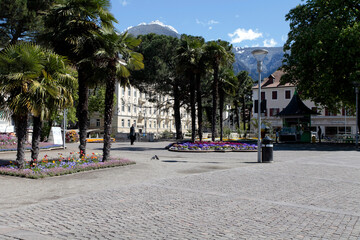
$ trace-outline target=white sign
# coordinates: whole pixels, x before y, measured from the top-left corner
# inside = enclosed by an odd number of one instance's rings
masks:
[[[53,138],[51,139],[53,139],[53,143],[57,145],[62,145],[63,143],[62,135],[61,132],[61,128],[59,127],[52,127],[51,129],[51,133]]]

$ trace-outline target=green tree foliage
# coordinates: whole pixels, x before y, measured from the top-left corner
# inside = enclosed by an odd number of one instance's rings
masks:
[[[215,141],[216,125],[216,114],[218,98],[219,80],[219,71],[221,66],[232,64],[236,60],[232,51],[232,45],[225,41],[218,40],[216,41],[211,41],[206,43],[205,50],[205,54],[206,60],[213,71],[212,98],[212,141]]]
[[[100,28],[113,28],[113,22],[117,21],[110,12],[110,2],[107,0],[67,0],[61,2],[53,7],[45,19],[45,24],[46,30],[39,39],[45,44],[49,44],[58,53],[68,57],[77,68],[78,72],[78,77],[79,97],[77,109],[77,115],[79,122],[79,126],[80,144],[79,148],[81,157],[86,155],[86,135],[88,116],[88,98],[89,86],[96,80],[93,76],[97,76],[94,69],[95,62],[87,61],[92,58],[97,50],[101,47],[101,43],[97,41],[94,32],[100,32]]]
[[[188,82],[190,93],[191,122],[192,130],[191,129],[192,136],[191,138],[193,142],[195,141],[196,131],[196,101],[198,105],[198,132],[200,140],[201,142],[202,138],[202,123],[201,82],[201,78],[204,74],[206,67],[204,59],[204,46],[205,40],[201,37],[197,37],[185,35],[181,36],[180,46],[177,50],[177,69],[178,73],[184,75]]]
[[[130,74],[130,70],[139,70],[144,68],[143,55],[133,50],[141,43],[141,40],[133,37],[126,32],[123,34],[119,34],[111,28],[102,28],[99,34],[95,33],[99,39],[101,46],[95,54],[95,58],[98,64],[106,69],[107,74],[102,78],[105,82],[106,86],[105,93],[104,129],[104,139],[103,156],[102,161],[106,161],[110,158],[111,138],[111,126],[113,114],[115,89],[117,80],[123,81],[129,78]]]
[[[246,131],[246,122],[250,123],[250,119],[252,107],[252,93],[253,81],[248,72],[246,71],[240,71],[236,76],[238,81],[236,89],[236,96],[233,100],[233,104],[235,108],[235,113],[239,114],[238,110],[238,106],[242,107],[241,108],[241,113],[242,117],[241,117],[243,124],[243,129],[245,133]],[[240,128],[240,118],[238,114],[237,116],[237,120],[238,128]],[[250,124],[247,125],[250,126]]]
[[[32,159],[35,160],[38,154],[38,146],[41,128],[41,120],[51,113],[72,105],[73,101],[71,93],[72,89],[76,90],[74,83],[75,79],[70,75],[66,60],[50,51],[29,43],[21,43],[7,47],[0,55],[0,95],[6,99],[4,107],[15,118],[16,134],[18,139],[17,156],[17,161],[20,168],[24,168],[24,154],[25,140],[28,123],[28,114],[34,115],[34,130]]]
[[[307,0],[305,4],[299,5],[293,9],[286,15],[286,20],[290,21],[290,31],[288,35],[288,39],[284,46],[286,52],[284,60],[284,69],[286,74],[282,79],[283,83],[288,82],[296,84],[299,92],[303,96],[312,100],[316,103],[335,109],[341,104],[351,105],[355,104],[355,95],[353,87],[353,82],[360,83],[360,22],[359,24],[360,11],[359,0]]]
[[[43,17],[45,13],[49,8],[54,1],[52,0],[0,0],[0,46],[6,47],[9,44],[15,44],[19,40],[33,40],[37,33],[43,29]]]
[[[180,111],[180,106],[186,101],[188,92],[186,86],[183,75],[177,73],[177,66],[176,51],[179,46],[179,39],[173,37],[162,35],[148,34],[139,37],[142,41],[137,51],[143,54],[145,69],[133,73],[131,79],[131,83],[142,91],[150,93],[149,95],[154,92],[161,95],[168,95],[173,97],[174,103],[173,107],[174,111],[176,134],[177,139],[182,138],[181,120]],[[164,109],[167,103],[157,101],[159,110]]]

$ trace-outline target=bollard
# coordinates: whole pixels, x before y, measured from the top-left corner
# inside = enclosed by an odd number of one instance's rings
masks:
[[[265,163],[269,163],[273,161],[273,141],[270,137],[266,136],[262,141],[262,162]]]

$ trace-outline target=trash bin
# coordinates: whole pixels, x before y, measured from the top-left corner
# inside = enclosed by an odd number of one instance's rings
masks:
[[[262,162],[265,163],[269,163],[273,161],[273,141],[270,137],[266,136],[262,141]]]

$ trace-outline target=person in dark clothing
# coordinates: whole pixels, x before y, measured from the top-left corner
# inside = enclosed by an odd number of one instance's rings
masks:
[[[130,134],[129,138],[130,136],[131,145],[133,145],[136,138],[136,136],[134,124],[133,124],[130,129]]]
[[[319,125],[318,127],[318,133],[319,143],[321,143],[322,133],[322,131]]]

